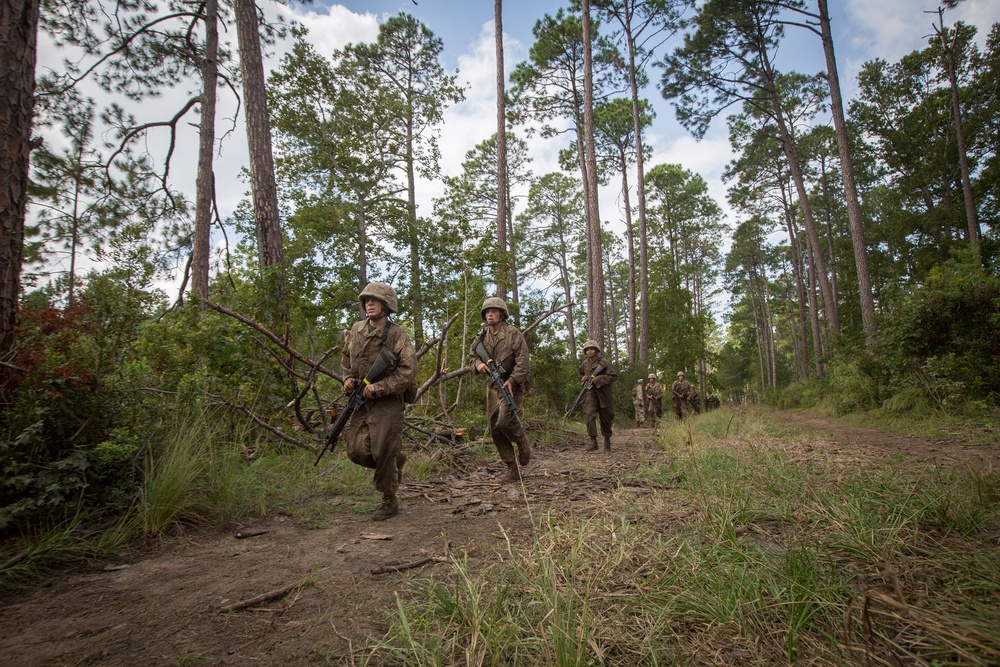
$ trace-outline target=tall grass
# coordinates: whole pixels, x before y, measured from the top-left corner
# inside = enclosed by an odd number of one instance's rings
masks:
[[[995,594],[1000,564],[995,538],[999,526],[998,477],[979,471],[942,469],[899,458],[864,462],[828,451],[821,438],[801,432],[765,411],[717,412],[664,426],[660,444],[668,456],[638,472],[663,489],[637,498],[623,490],[585,516],[548,514],[537,519],[531,545],[507,548],[475,569],[467,559],[453,561],[453,582],[425,581],[399,592],[396,622],[380,648],[404,665],[670,665],[674,664],[991,665],[1000,663],[1000,603]]]

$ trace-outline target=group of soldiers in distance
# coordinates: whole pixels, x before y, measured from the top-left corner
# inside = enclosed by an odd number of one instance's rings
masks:
[[[355,323],[345,334],[341,362],[345,393],[361,392],[365,401],[351,414],[347,430],[347,456],[353,463],[373,470],[373,483],[384,499],[371,518],[379,522],[399,514],[398,490],[407,458],[402,446],[405,405],[414,393],[418,362],[408,333],[390,320],[398,306],[397,295],[387,283],[371,282],[359,293],[359,301],[366,318]],[[522,419],[524,396],[531,385],[530,354],[522,332],[508,322],[509,312],[506,302],[497,296],[484,299],[480,312],[485,328],[475,337],[470,351],[469,366],[474,373],[488,376],[486,399],[487,426],[498,453],[506,468],[508,481],[521,481],[521,468],[530,464],[532,448]],[[619,377],[596,340],[588,340],[583,345],[584,358],[579,368],[581,396],[589,441],[586,451],[598,451],[598,429],[603,437],[604,451],[610,453],[614,416],[612,385]],[[640,378],[632,394],[636,408],[636,420],[640,426],[646,421],[646,409],[654,427],[662,414],[663,389],[652,372],[644,389]],[[691,407],[697,410],[697,393],[680,372],[678,379],[671,387],[677,418],[683,418]],[[376,377],[369,371],[384,368]]]
[[[642,378],[638,378],[631,394],[635,411],[635,419],[638,426],[642,427],[646,423],[648,414],[650,425],[655,429],[663,413],[662,402],[665,388],[657,381],[655,373],[650,373],[644,387]],[[684,372],[680,370],[670,389],[670,398],[673,402],[675,415],[679,421],[685,418],[692,412],[701,413],[703,405],[696,387],[686,380]],[[704,407],[706,411],[720,407],[721,401],[717,396],[709,396],[704,401]]]

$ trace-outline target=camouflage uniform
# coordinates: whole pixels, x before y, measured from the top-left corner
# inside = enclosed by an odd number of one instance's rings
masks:
[[[597,421],[600,420],[600,429],[604,439],[605,451],[610,451],[610,439],[613,433],[612,428],[614,417],[614,405],[611,384],[619,377],[608,360],[604,359],[600,346],[595,340],[587,340],[584,345],[584,353],[589,347],[597,350],[595,361],[585,358],[579,369],[581,382],[593,374],[594,382],[590,391],[586,392],[583,408],[586,419],[587,431],[591,441],[590,450],[597,450]]]
[[[649,373],[648,380],[645,391],[645,395],[647,403],[647,407],[652,425],[655,427],[658,421],[662,416],[663,412],[662,407],[662,399],[664,392],[663,386],[657,382],[655,374]]]
[[[672,385],[671,392],[675,408],[675,412],[678,419],[682,419],[687,416],[689,407],[688,401],[692,391],[692,386],[684,377],[684,373],[678,373],[678,378]]]
[[[487,309],[495,308],[503,312],[503,322],[495,335],[488,326],[480,335],[487,351],[501,368],[504,381],[510,380],[514,402],[518,409],[518,416],[523,418],[523,406],[524,394],[530,382],[530,357],[526,342],[520,330],[506,322],[508,314],[506,303],[498,297],[491,297],[484,301],[481,314],[485,321]],[[527,435],[521,428],[494,383],[488,382],[486,397],[486,410],[489,430],[500,457],[506,463],[512,479],[519,479],[518,465],[527,465],[530,460],[531,449]],[[473,349],[470,353],[470,364],[474,372],[482,361]],[[517,448],[517,459],[515,463],[515,444]]]
[[[645,421],[645,413],[644,390],[642,383],[642,379],[640,378],[631,393],[635,410],[636,420],[637,425],[641,426]]]
[[[387,319],[382,327],[375,328],[366,320],[355,322],[345,338],[342,355],[341,367],[344,377],[362,381],[384,346],[396,355],[397,363],[371,385],[375,392],[375,398],[368,398],[352,417],[348,429],[348,456],[354,463],[374,470],[374,485],[383,495],[383,516],[377,512],[373,519],[387,518],[395,514],[398,507],[396,495],[405,456],[402,452],[402,432],[404,421],[404,393],[417,375],[417,360],[408,335],[402,328]],[[395,294],[389,286],[383,283],[369,283],[358,298],[363,302],[370,297],[380,299],[391,313],[395,311],[397,304]]]

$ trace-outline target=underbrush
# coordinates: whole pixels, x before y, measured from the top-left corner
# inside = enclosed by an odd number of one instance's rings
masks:
[[[994,543],[1000,523],[1000,475],[990,470],[949,470],[904,460],[863,461],[803,433],[764,410],[717,411],[661,426],[662,461],[636,472],[655,492],[638,496],[623,486],[594,512],[536,516],[534,538],[528,548],[507,544],[506,552],[475,569],[467,560],[455,559],[448,580],[422,580],[398,595],[397,617],[387,638],[374,649],[380,663],[414,665],[479,664],[558,665],[607,664],[647,665],[804,663],[826,665],[993,665],[1000,659],[1000,604],[995,595],[1000,559]]]

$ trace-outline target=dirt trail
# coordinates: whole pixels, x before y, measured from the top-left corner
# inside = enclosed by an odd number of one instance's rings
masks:
[[[405,579],[432,576],[447,580],[452,570],[443,560],[449,554],[467,554],[473,565],[506,550],[508,538],[516,547],[530,544],[531,531],[525,496],[533,512],[586,512],[615,488],[641,495],[652,491],[632,475],[637,468],[666,455],[653,447],[652,429],[617,429],[612,453],[583,451],[585,439],[572,434],[559,446],[537,447],[532,464],[525,469],[524,486],[501,482],[504,470],[496,456],[468,472],[425,482],[407,481],[401,492],[401,515],[379,524],[330,498],[330,524],[317,530],[297,525],[287,516],[275,516],[241,525],[175,538],[155,553],[136,555],[129,560],[97,563],[20,591],[9,592],[0,604],[0,662],[8,667],[71,665],[169,665],[186,664],[251,665],[351,664],[351,652],[386,633],[387,621],[380,610],[391,609],[394,591],[406,587]],[[854,456],[883,456],[888,451],[947,461],[987,460],[996,465],[996,448],[975,448],[950,441],[930,441],[833,424],[804,414],[789,413],[791,422],[816,431],[826,451],[842,449]],[[220,614],[219,608],[295,584],[300,586],[286,595],[245,610]],[[380,566],[412,563],[430,558],[423,566],[401,572],[372,574]],[[235,532],[267,531],[253,537],[236,539]]]

